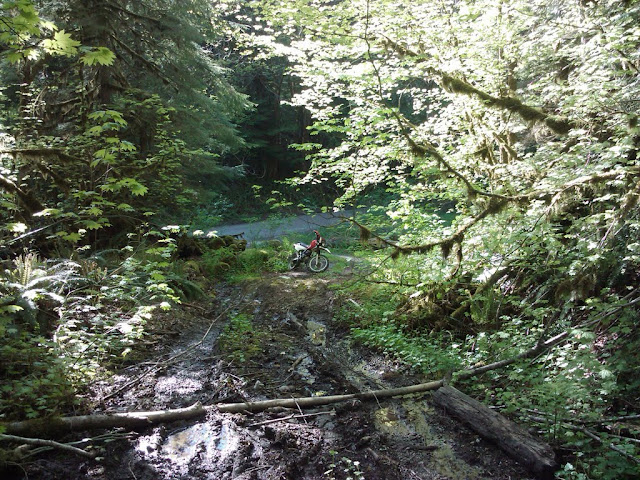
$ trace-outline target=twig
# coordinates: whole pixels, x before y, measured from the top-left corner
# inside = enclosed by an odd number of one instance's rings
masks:
[[[206,311],[208,310],[201,306],[189,303],[183,302],[180,303],[180,304],[187,307],[197,309],[204,312],[208,312]]]
[[[582,432],[586,435],[602,444],[607,446],[610,449],[620,454],[626,458],[640,465],[640,458],[631,455],[618,447],[612,443],[606,444],[604,440],[589,430],[583,427],[576,427],[575,429]]]
[[[327,414],[328,415],[336,415],[335,409],[330,411],[326,411],[314,413],[304,414],[294,414],[284,417],[273,419],[268,420],[248,425],[249,428],[261,426],[279,422],[283,422],[292,419],[304,418],[323,415]]]
[[[70,445],[61,443],[51,440],[18,436],[14,435],[0,434],[0,440],[16,442],[32,445],[55,448],[73,453],[88,458],[95,458],[95,454]]]
[[[620,416],[614,417],[604,418],[600,420],[590,420],[579,422],[585,424],[603,424],[622,421],[635,420],[640,420],[640,415],[629,415],[627,416]]]
[[[612,443],[607,443],[599,436],[587,428],[582,426],[578,426],[565,422],[559,422],[561,426],[570,430],[582,432],[587,436],[614,451],[620,454],[626,458],[640,465],[640,458],[639,458],[628,453]],[[543,423],[548,423],[553,420],[550,415],[544,412],[535,411],[535,413],[542,414],[544,417],[537,417],[529,414],[528,418],[536,422]],[[625,440],[630,440],[638,443],[638,440],[614,435],[610,435]]]
[[[613,434],[609,433],[608,436],[620,439],[624,441],[633,442],[631,443],[636,443],[640,444],[640,439],[633,438],[620,435]]]
[[[305,418],[304,419],[304,414],[299,404],[295,398],[292,399],[295,401],[295,402],[301,417],[304,421],[306,425],[307,422]]]

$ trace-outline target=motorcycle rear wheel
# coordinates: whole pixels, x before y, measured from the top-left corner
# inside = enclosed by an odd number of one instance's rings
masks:
[[[297,255],[293,254],[295,255],[290,256],[288,263],[289,270],[294,270],[299,266],[300,262],[300,261]]]
[[[317,273],[324,271],[329,267],[329,261],[327,257],[321,254],[317,254],[312,256],[308,263],[308,267],[312,272]]]

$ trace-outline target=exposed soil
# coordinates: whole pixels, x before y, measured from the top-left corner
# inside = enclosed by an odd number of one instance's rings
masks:
[[[142,480],[187,479],[425,479],[528,479],[532,476],[502,452],[430,405],[429,394],[416,397],[370,402],[352,402],[306,410],[279,410],[250,415],[213,412],[203,420],[161,425],[134,432],[124,431],[110,432],[111,442],[99,441],[101,461],[95,461],[56,452],[47,453],[12,473],[13,478],[45,479]],[[199,402],[205,405],[261,399],[348,393],[413,384],[432,379],[419,378],[388,358],[349,344],[344,329],[333,323],[334,302],[333,277],[296,273],[269,276],[237,287],[221,286],[215,293],[215,299],[168,312],[155,328],[146,360],[124,369],[109,382],[97,384],[91,394],[97,403],[96,410],[104,412],[180,408]],[[253,330],[246,335],[246,351],[221,352],[218,340],[230,317],[243,312],[253,319]],[[142,375],[141,379],[117,393],[123,386]],[[100,434],[88,431],[86,437]]]

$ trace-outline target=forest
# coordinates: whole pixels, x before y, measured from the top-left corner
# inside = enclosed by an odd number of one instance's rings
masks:
[[[212,308],[223,317],[233,310],[223,295],[252,284],[277,296],[294,241],[311,241],[313,228],[260,242],[216,234],[224,225],[286,222],[291,217],[322,212],[337,221],[320,230],[334,256],[327,272],[289,277],[297,304],[288,314],[326,308],[317,296],[304,304],[305,291],[317,292],[321,280],[331,298],[330,320],[354,348],[366,349],[400,368],[399,386],[442,379],[549,443],[557,461],[551,478],[571,480],[638,478],[640,455],[640,0],[1,0],[0,31],[0,466],[16,478],[72,478],[48,473],[39,456],[55,455],[72,441],[45,431],[52,419],[110,411],[95,393],[130,366],[141,365],[166,337],[168,319]],[[219,333],[216,352],[237,368],[248,369],[269,338],[247,307],[234,313]],[[261,470],[227,478],[380,478],[364,459],[331,450],[336,458],[318,459],[319,476],[298,472],[262,477]],[[18,438],[11,429],[16,422],[36,422],[38,429]],[[440,478],[493,478],[441,473]]]

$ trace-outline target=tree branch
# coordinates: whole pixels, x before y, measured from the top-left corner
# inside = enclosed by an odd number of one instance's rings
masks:
[[[51,447],[76,454],[85,457],[93,459],[95,458],[95,454],[70,445],[61,443],[51,440],[35,438],[31,438],[13,435],[0,434],[0,441],[4,441],[17,442],[30,445]]]
[[[2,188],[11,194],[16,195],[23,206],[27,211],[30,214],[43,210],[44,206],[35,198],[30,194],[23,190],[10,179],[0,174],[0,188]]]
[[[566,118],[549,114],[537,108],[525,104],[520,100],[514,97],[495,97],[477,88],[465,81],[431,67],[426,67],[427,72],[438,79],[442,88],[449,92],[478,98],[487,106],[503,109],[517,114],[525,121],[543,123],[557,134],[566,134],[575,127],[575,123]],[[403,46],[387,37],[382,35],[383,44],[401,56],[414,58],[418,62],[426,61],[425,57]]]
[[[75,431],[94,429],[122,427],[132,428],[148,426],[159,423],[198,418],[206,415],[207,411],[199,402],[188,407],[170,410],[129,412],[65,417],[28,420],[1,424],[6,428],[7,435],[24,435],[53,436]]]
[[[21,155],[32,156],[57,156],[59,159],[69,161],[80,162],[87,165],[91,162],[85,159],[71,155],[62,149],[60,148],[55,148],[41,147],[39,148],[22,148],[0,149],[0,154],[9,154],[13,156]]]
[[[160,68],[156,64],[149,60],[145,58],[119,39],[114,35],[111,35],[112,40],[132,56],[142,62],[145,66],[162,80],[162,82],[168,85],[172,85],[178,91],[178,87],[168,78],[164,74]]]

